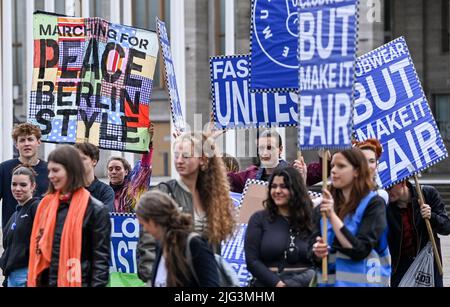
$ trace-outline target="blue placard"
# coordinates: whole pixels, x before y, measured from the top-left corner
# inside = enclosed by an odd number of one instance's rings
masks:
[[[165,70],[165,77],[166,83],[168,90],[171,108],[172,120],[175,128],[182,132],[185,131],[186,127],[185,121],[183,117],[180,101],[175,73],[171,51],[170,44],[166,28],[165,23],[159,20],[156,16],[157,30],[159,41],[160,46],[162,51],[163,59]]]
[[[298,79],[297,40],[298,34],[297,21],[298,17],[297,12],[297,0],[284,0],[280,1],[262,0],[252,0],[252,6],[251,39],[250,51],[251,49],[251,70],[250,87],[253,92],[288,91],[297,91],[298,85]]]
[[[324,1],[305,1],[299,3],[299,46],[298,50],[299,62],[299,80],[300,102],[299,111],[300,115],[299,126],[299,146],[302,150],[331,149],[338,149],[351,147],[354,74],[354,68],[356,57],[357,35],[357,0],[343,0],[341,1],[329,1],[322,5],[316,4]]]
[[[429,167],[447,157],[448,154],[422,88],[404,38],[401,37],[359,58],[355,68],[356,73],[354,123],[355,132],[357,140],[364,140],[368,138],[378,138],[383,146],[383,153],[379,161],[378,170],[383,187],[387,188]]]
[[[298,112],[298,98],[297,94],[292,92],[286,93],[250,93],[248,88],[249,68],[249,55],[236,55],[238,56],[220,57],[212,57],[210,61],[211,67],[211,79],[213,98],[213,109],[215,122],[218,129],[244,128],[253,128],[279,126],[290,126],[297,125]]]
[[[135,214],[120,214],[110,213],[111,221],[111,249],[110,272],[137,273],[136,254],[139,237],[139,224]]]

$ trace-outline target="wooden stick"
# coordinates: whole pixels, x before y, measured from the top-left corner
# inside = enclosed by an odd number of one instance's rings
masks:
[[[428,231],[429,237],[432,244],[433,249],[435,257],[435,260],[438,266],[438,268],[440,275],[443,275],[443,270],[442,265],[433,233],[433,231],[429,219],[425,219],[426,226]],[[418,180],[417,175],[415,175],[414,178],[416,191],[419,197],[419,203],[421,209],[425,203],[422,191]]]
[[[328,160],[326,157],[322,157],[322,168],[323,186],[323,190],[327,189],[328,169]],[[325,213],[322,213],[322,221],[323,219],[322,228],[322,238],[325,244],[328,245],[328,228],[327,217]],[[325,258],[322,258],[322,278],[323,282],[327,283],[328,281],[328,264],[327,257],[323,257]],[[324,154],[325,156],[325,152],[324,150]]]

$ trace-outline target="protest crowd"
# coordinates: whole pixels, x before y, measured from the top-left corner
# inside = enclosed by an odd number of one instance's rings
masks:
[[[356,0],[340,1],[303,1],[298,14],[299,36],[288,41],[297,52],[288,56],[300,66],[285,72],[268,63],[266,52],[254,47],[251,55],[211,58],[211,78],[213,93],[210,124],[202,131],[189,131],[182,117],[168,38],[164,23],[157,18],[157,32],[119,27],[98,18],[74,19],[39,12],[35,14],[35,65],[28,121],[14,126],[12,137],[19,156],[0,163],[0,194],[2,218],[3,250],[0,261],[4,287],[110,287],[127,285],[158,287],[443,287],[442,255],[439,236],[450,235],[450,222],[443,199],[435,187],[419,184],[417,174],[446,158],[447,154],[414,68],[403,37],[356,59],[357,31]],[[153,184],[151,180],[156,131],[150,120],[151,86],[159,49],[163,58],[174,132],[171,138],[174,179]],[[254,144],[257,149],[253,165],[242,170],[236,157],[221,152],[218,141],[225,131],[237,128],[259,128]],[[298,127],[298,157],[292,161],[283,161],[284,139],[273,127],[290,125]],[[94,175],[100,163],[100,150],[140,153],[140,160],[135,164],[120,156],[112,156],[106,162],[107,184]],[[252,27],[255,42],[272,37],[266,26],[256,23]],[[57,147],[46,158],[38,155],[42,142],[57,143]],[[317,150],[316,160],[306,164],[302,150]],[[238,266],[231,259],[238,249],[243,255]],[[312,192],[313,188],[322,183],[321,192]],[[265,41],[260,47],[270,49]]]

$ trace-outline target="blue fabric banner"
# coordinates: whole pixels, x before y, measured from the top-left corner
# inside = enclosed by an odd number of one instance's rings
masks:
[[[251,70],[250,87],[252,91],[262,92],[275,91],[296,91],[298,87],[298,74],[297,45],[298,29],[297,22],[298,18],[297,11],[297,0],[276,1],[264,0],[253,0],[252,5],[251,38]]]
[[[136,253],[139,236],[139,224],[135,214],[126,214],[110,213],[111,219],[111,249],[110,272],[133,273],[137,273],[137,266]]]
[[[159,41],[160,46],[162,51],[163,59],[165,70],[165,78],[169,96],[171,109],[172,119],[175,128],[182,132],[185,131],[186,127],[185,121],[183,117],[178,90],[173,61],[170,44],[165,23],[160,20],[156,17],[157,30]]]
[[[345,0],[341,1],[329,1],[325,4],[319,5],[324,1],[305,1],[299,3],[299,46],[298,50],[299,66],[298,72],[299,80],[300,102],[299,111],[300,115],[299,126],[299,145],[301,150],[334,149],[346,148],[351,146],[354,73],[354,67],[356,58],[357,36],[357,0]]]
[[[379,139],[383,147],[383,153],[379,162],[378,171],[383,187],[387,188],[429,167],[447,157],[448,154],[422,88],[404,38],[401,37],[389,43],[358,58],[355,70],[356,75],[355,96],[354,125],[356,137],[360,141],[369,138]]]
[[[288,93],[250,93],[248,88],[249,68],[249,55],[235,55],[237,56],[219,57],[212,57],[210,61],[211,67],[211,79],[213,98],[213,109],[215,122],[218,129],[246,128],[253,128],[279,126],[292,126],[297,125],[298,115],[298,95],[292,92]]]

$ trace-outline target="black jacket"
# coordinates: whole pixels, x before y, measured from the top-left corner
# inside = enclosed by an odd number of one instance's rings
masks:
[[[422,185],[422,191],[425,203],[431,207],[431,218],[430,223],[433,230],[434,237],[441,256],[440,245],[440,241],[437,234],[444,235],[450,234],[450,220],[447,215],[443,201],[438,192],[434,187],[430,186]],[[401,259],[401,249],[403,234],[403,227],[401,213],[400,209],[395,202],[390,202],[387,208],[387,215],[389,231],[388,238],[390,251],[392,259],[392,268],[394,278]],[[428,243],[429,238],[425,222],[421,215],[418,197],[415,187],[411,183],[406,182],[412,196],[413,226],[416,237],[416,252],[418,253]],[[435,273],[435,284],[442,284],[442,277]],[[435,272],[437,271],[435,262]]]
[[[12,216],[4,228],[5,232],[3,235],[3,245],[4,251],[0,260],[0,266],[5,276],[8,276],[12,271],[28,267],[29,257],[29,252],[30,240],[34,219],[40,200],[39,198],[33,198],[22,206],[17,206],[16,211]]]
[[[104,204],[92,197],[90,197],[89,203],[84,217],[82,235],[81,267],[82,273],[82,287],[102,287],[107,286],[109,279],[110,244],[111,228],[111,223],[108,209]],[[69,203],[61,203],[58,210],[53,242],[52,255],[49,269],[43,272],[39,284],[43,286],[57,287],[57,282],[59,259],[60,245],[63,228],[69,207]]]
[[[191,258],[192,264],[188,262],[188,266],[192,266],[191,269],[195,270],[198,279],[198,283],[191,273],[189,278],[185,278],[180,273],[178,277],[182,282],[184,287],[219,287],[219,278],[217,266],[214,255],[211,249],[205,239],[195,235],[190,241],[190,248],[192,259]],[[154,286],[159,264],[161,260],[162,250],[158,243],[155,262],[153,266],[151,277],[152,284]]]

